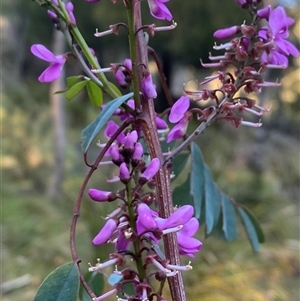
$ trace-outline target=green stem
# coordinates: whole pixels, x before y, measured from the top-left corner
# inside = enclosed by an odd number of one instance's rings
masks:
[[[79,45],[87,60],[92,67],[92,69],[100,69],[101,67],[98,62],[94,56],[91,52],[86,42],[80,32],[78,28],[79,27],[74,26],[70,28],[70,31],[78,44]],[[112,89],[112,88],[109,84],[109,83],[106,77],[103,73],[99,73],[98,76],[99,80],[102,82],[104,91],[106,91],[111,97],[116,98],[120,96]]]
[[[133,202],[132,188],[131,181],[126,185],[127,200],[128,202],[128,209],[129,221],[131,229],[132,229],[133,233],[137,233],[136,223]],[[140,281],[142,282],[146,275],[145,273],[145,269],[143,267],[142,257],[141,257],[139,240],[135,239],[133,243],[135,256],[136,264]]]
[[[135,28],[134,11],[133,7],[134,3],[134,1],[133,0],[129,0],[128,2],[127,13],[128,24],[129,38],[129,44],[130,56],[132,63],[132,89],[134,93],[134,96],[135,108],[140,108],[141,104],[140,99],[140,89],[139,91],[140,84],[138,70],[137,60],[136,45],[137,45],[136,40]]]

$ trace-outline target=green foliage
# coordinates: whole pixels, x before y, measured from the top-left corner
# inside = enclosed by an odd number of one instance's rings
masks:
[[[254,251],[259,251],[259,243],[264,243],[264,237],[261,228],[249,210],[229,199],[218,187],[214,181],[208,166],[204,163],[202,154],[198,145],[194,142],[191,143],[191,167],[187,154],[182,154],[176,162],[174,159],[174,172],[179,174],[184,168],[191,169],[186,178],[182,183],[175,188],[173,195],[174,203],[180,205],[187,204],[191,204],[191,195],[192,197],[196,215],[197,218],[204,221],[206,225],[206,235],[212,235],[230,241],[237,238],[237,233],[236,208],[241,216],[243,224]]]
[[[79,273],[77,264],[71,262],[59,267],[55,270],[44,280],[39,289],[33,301],[76,301],[78,293],[79,287]]]
[[[98,296],[102,294],[104,289],[105,284],[105,280],[104,275],[96,272],[90,273],[92,272],[88,272],[85,276],[85,279],[89,286],[96,295]],[[81,301],[91,301],[91,298],[82,285],[80,288],[79,295]]]
[[[90,81],[88,81],[86,86],[88,94],[90,100],[94,106],[99,108],[102,105],[103,101],[103,94],[101,88],[97,86],[94,82]]]
[[[94,140],[97,135],[103,127],[108,121],[118,107],[119,107],[126,101],[131,97],[134,96],[132,92],[125,95],[115,99],[111,101],[107,104],[105,106],[101,112],[94,121],[90,124],[83,130],[81,135],[82,149],[83,152],[87,152],[87,151],[91,144]]]

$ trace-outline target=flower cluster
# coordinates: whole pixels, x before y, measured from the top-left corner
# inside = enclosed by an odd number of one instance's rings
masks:
[[[216,75],[209,76],[202,82],[199,85],[202,89],[194,91],[185,90],[188,97],[181,97],[173,106],[169,118],[170,123],[177,123],[170,132],[167,139],[168,142],[181,138],[185,135],[189,121],[192,116],[192,111],[198,114],[198,120],[206,121],[210,114],[217,115],[216,119],[224,119],[229,121],[237,128],[240,124],[257,127],[261,126],[260,122],[256,123],[245,121],[241,114],[245,112],[258,116],[262,116],[263,112],[269,111],[256,104],[256,100],[248,95],[254,92],[260,93],[262,87],[275,87],[281,84],[277,82],[266,82],[263,77],[263,73],[269,68],[277,68],[282,69],[288,67],[288,55],[299,56],[299,51],[293,44],[286,40],[289,36],[288,29],[295,21],[286,15],[284,8],[279,6],[273,10],[269,5],[261,9],[257,9],[257,1],[244,0],[242,1],[237,1],[243,8],[248,9],[253,15],[253,23],[249,25],[243,24],[217,30],[214,34],[214,37],[221,40],[232,39],[228,42],[214,47],[215,50],[226,50],[223,55],[214,56],[210,54],[209,58],[212,63],[204,63],[201,61],[203,67],[210,68],[218,67],[221,71],[218,71]],[[203,110],[197,109],[189,110],[189,99],[195,101],[213,100],[216,104]],[[219,81],[218,88],[213,90],[206,88],[207,83],[215,80]],[[262,20],[268,20],[268,25],[261,27],[259,26]]]
[[[172,277],[180,271],[191,270],[190,264],[184,266],[174,265],[163,253],[160,248],[160,242],[163,236],[176,232],[177,246],[180,254],[192,257],[200,250],[202,243],[197,239],[193,237],[199,228],[199,221],[193,217],[194,208],[188,204],[177,209],[167,218],[161,217],[157,211],[151,208],[156,206],[157,200],[154,190],[156,186],[154,178],[160,168],[161,164],[159,158],[153,158],[147,166],[143,158],[144,151],[139,139],[138,130],[127,130],[120,133],[115,142],[110,147],[106,154],[119,169],[118,179],[125,185],[125,189],[115,192],[91,188],[88,193],[91,199],[97,202],[110,202],[120,200],[121,204],[107,216],[105,224],[93,240],[94,246],[100,246],[110,242],[115,245],[116,252],[110,255],[110,260],[102,263],[98,262],[95,266],[91,266],[88,270],[101,272],[102,269],[111,265],[116,266],[120,269],[116,272],[120,276],[120,280],[113,290],[94,300],[101,300],[110,294],[114,294],[123,291],[123,284],[132,283],[135,288],[135,294],[129,298],[136,300],[149,300],[155,296],[160,297],[151,285],[150,277],[154,277],[158,281],[163,281],[168,277]],[[118,125],[112,120],[107,123],[104,135],[109,139],[118,131]],[[127,259],[139,262],[137,269],[124,267]],[[128,114],[120,109],[114,113],[124,120],[128,118]],[[143,268],[146,274],[141,280],[139,268]],[[134,109],[133,101],[129,100],[126,104]]]

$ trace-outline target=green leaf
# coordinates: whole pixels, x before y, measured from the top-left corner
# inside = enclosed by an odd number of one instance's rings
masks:
[[[226,238],[223,229],[222,230],[223,224],[223,216],[222,211],[219,216],[218,220],[212,231],[209,235],[207,234],[205,235],[206,237],[213,236],[219,239],[226,240]]]
[[[254,251],[258,253],[260,245],[258,244],[264,242],[264,236],[261,229],[258,224],[255,218],[254,217],[247,208],[238,207],[238,211],[241,217],[244,228],[251,243],[251,245]]]
[[[104,275],[96,272],[90,273],[92,272],[88,272],[85,276],[85,279],[92,290],[97,296],[103,294],[105,283]],[[79,294],[82,301],[91,301],[92,299],[83,287],[81,285]]]
[[[219,190],[212,178],[211,172],[206,164],[204,164],[205,168],[204,167],[205,181],[205,220],[207,228],[207,234],[209,234],[213,229],[213,228],[217,222],[219,217],[221,206],[221,195]]]
[[[37,293],[33,301],[76,301],[78,293],[79,285],[79,273],[77,264],[71,262],[59,267],[50,274],[47,277],[43,282],[39,288]]]
[[[120,105],[133,96],[132,92],[117,98],[111,101],[107,104],[105,106],[101,112],[94,121],[90,124],[82,131],[81,135],[82,147],[82,152],[86,152],[97,135],[103,127],[108,121],[111,116],[112,116],[114,112]]]
[[[223,192],[222,195],[222,206],[223,222],[223,226],[222,228],[224,232],[227,241],[230,241],[236,239],[238,235],[237,228],[237,221],[235,209],[230,200]]]
[[[88,81],[86,80],[82,81],[81,81],[75,84],[67,90],[65,96],[67,100],[70,100],[76,96],[86,85]]]
[[[103,94],[101,89],[98,85],[91,81],[88,81],[86,85],[87,90],[89,98],[94,106],[99,107],[102,105],[103,101]]]
[[[120,90],[119,91],[118,87],[111,82],[108,82],[108,84],[112,90],[116,91],[115,92],[118,96],[122,96],[122,94]]]
[[[180,206],[188,204],[193,205],[192,196],[191,198],[190,191],[190,174],[189,174],[185,182],[181,185],[176,187],[173,192],[172,196],[174,204]]]
[[[70,88],[74,85],[81,79],[82,79],[82,78],[81,74],[80,76],[73,76],[69,77],[66,79],[67,83],[67,87]]]
[[[192,142],[191,145],[191,156],[192,160],[191,167],[191,189],[190,193],[191,193],[194,199],[194,203],[195,213],[196,218],[200,218],[201,212],[202,203],[204,194],[205,180],[205,174],[204,172],[205,170],[203,158],[201,151],[198,145],[194,142]]]
[[[172,180],[173,181],[178,178],[186,167],[188,163],[189,155],[189,153],[181,153],[175,157],[172,162],[172,173],[174,174],[174,178],[173,176]]]

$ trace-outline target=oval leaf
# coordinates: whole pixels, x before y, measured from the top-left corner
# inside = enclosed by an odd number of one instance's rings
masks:
[[[235,209],[230,200],[223,192],[222,195],[222,207],[223,221],[223,225],[222,229],[224,232],[226,240],[229,241],[236,239],[238,235],[237,228],[237,221]]]
[[[91,81],[88,81],[86,85],[87,90],[88,94],[90,100],[94,106],[99,107],[102,105],[103,101],[103,94],[101,89],[98,85]]]
[[[245,209],[240,207],[239,206],[238,211],[241,217],[242,221],[244,227],[248,237],[251,243],[251,245],[254,251],[257,252],[259,251],[259,239],[257,234],[256,229],[250,217],[249,216],[248,212],[244,210]],[[256,223],[258,226],[257,222]]]
[[[122,96],[122,94],[120,90],[119,91],[118,87],[111,82],[108,82],[108,84],[112,90],[116,91],[115,92],[118,96]]]
[[[132,91],[131,93],[125,95],[117,98],[111,101],[107,104],[105,106],[101,112],[94,121],[90,124],[83,130],[81,135],[82,147],[82,152],[86,152],[97,135],[113,114],[115,110],[127,100],[133,96],[133,95]]]
[[[67,87],[70,88],[78,82],[82,77],[82,75],[78,76],[71,76],[66,79],[67,83]]]
[[[191,190],[190,192],[194,199],[194,203],[195,213],[196,218],[200,218],[201,212],[201,210],[204,193],[205,176],[204,171],[205,170],[203,158],[201,151],[198,145],[194,142],[192,142],[191,145],[191,156],[192,160],[191,169]]]
[[[87,80],[83,80],[85,81],[81,81],[75,84],[67,90],[65,96],[67,100],[71,100],[73,98],[86,86],[87,82]]]
[[[220,212],[221,206],[221,195],[219,190],[215,182],[213,181],[212,176],[208,167],[205,163],[204,165],[205,181],[204,188],[205,186],[205,218],[207,233],[208,234],[212,231],[214,227],[218,220]]]
[[[37,293],[33,301],[76,301],[78,293],[79,285],[79,273],[77,264],[72,262],[59,267],[50,274],[47,277],[43,282],[39,288]]]

